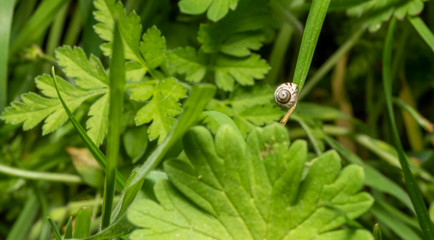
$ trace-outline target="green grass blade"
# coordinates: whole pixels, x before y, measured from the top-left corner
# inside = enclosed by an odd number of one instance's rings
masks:
[[[112,57],[110,65],[110,73],[109,77],[110,81],[110,85],[109,122],[107,140],[107,165],[106,178],[104,190],[104,198],[102,216],[102,229],[106,228],[110,223],[113,204],[113,199],[115,192],[115,182],[117,166],[117,160],[119,152],[120,139],[121,119],[123,109],[123,105],[125,78],[125,61],[122,40],[120,35],[117,21],[115,21],[113,46],[112,49]]]
[[[56,91],[60,101],[61,101],[62,105],[67,113],[72,124],[79,134],[79,135],[85,143],[94,157],[97,161],[103,170],[106,171],[106,159],[104,155],[101,151],[93,142],[87,134],[83,127],[81,126],[67,106],[62,97],[59,91],[57,86],[56,79],[53,67],[52,72],[53,80]],[[116,185],[122,190],[125,185],[125,181],[121,174],[118,171],[116,174]]]
[[[381,228],[380,228],[378,223],[377,222],[374,226],[373,231],[373,233],[375,240],[382,240],[382,235]]]
[[[65,233],[64,236],[65,239],[72,238],[73,236],[73,226],[72,226],[73,224],[72,217],[69,217],[66,227]]]
[[[30,229],[33,225],[33,222],[39,210],[39,204],[36,196],[32,193],[30,193],[30,195],[25,204],[17,219],[14,223],[11,229],[6,238],[6,240],[26,240],[29,233]]]
[[[299,54],[294,74],[293,83],[297,84],[300,92],[303,87],[305,81],[312,61],[313,56],[324,20],[331,0],[314,0],[312,3],[307,20],[301,43]]]
[[[81,208],[77,214],[73,236],[73,238],[84,238],[89,236],[90,234],[91,224],[91,220],[92,210],[89,208]]]
[[[428,45],[431,49],[433,52],[434,50],[434,35],[422,20],[419,16],[409,16],[408,19],[409,21],[422,38]]]
[[[290,117],[294,120],[302,127],[309,139],[315,151],[315,152],[318,156],[322,154],[322,145],[321,141],[315,133],[313,128],[309,126],[303,117],[298,115],[298,114],[295,113]]]
[[[415,109],[402,100],[398,98],[394,98],[393,101],[395,104],[404,110],[408,112],[413,119],[423,128],[427,131],[429,132],[433,132],[434,131],[434,127],[433,123],[432,123],[424,117]]]
[[[434,227],[431,221],[426,207],[421,194],[410,170],[408,164],[408,158],[405,153],[400,140],[394,116],[392,101],[392,90],[391,67],[393,40],[393,36],[396,20],[394,17],[390,23],[385,43],[383,54],[383,83],[388,113],[393,136],[399,157],[399,161],[401,165],[407,190],[413,203],[420,225],[424,235],[425,239],[434,239]]]
[[[378,190],[382,192],[387,193],[395,197],[405,204],[408,208],[414,212],[414,208],[408,195],[399,185],[385,176],[380,172],[376,169],[365,163],[355,154],[343,146],[338,142],[334,139],[325,134],[324,138],[327,144],[337,151],[351,163],[359,165],[363,167],[365,174],[365,185]]]
[[[383,226],[387,227],[402,239],[421,240],[421,237],[417,234],[415,230],[401,220],[397,214],[398,210],[392,211],[388,208],[384,208],[385,204],[381,204],[381,205],[376,202],[371,209],[371,212],[375,217]]]
[[[47,219],[49,222],[54,232],[54,233],[56,240],[60,240],[62,239],[58,228],[55,222],[49,217],[47,217]]]
[[[62,174],[46,172],[41,172],[25,170],[11,167],[0,164],[0,173],[7,175],[21,178],[26,179],[35,180],[50,181],[68,183],[72,183],[76,184],[81,183],[83,182],[81,178],[78,176],[70,174]]]
[[[269,60],[269,65],[270,63],[271,68],[270,72],[266,75],[266,82],[272,85],[276,83],[278,76],[281,71],[289,44],[294,31],[292,27],[288,24],[283,24],[280,29],[275,41],[273,47]]]
[[[190,96],[184,106],[184,110],[175,126],[172,129],[162,144],[158,146],[148,158],[145,163],[130,175],[128,182],[123,192],[121,200],[118,204],[116,214],[118,216],[122,215],[130,205],[135,198],[143,183],[145,176],[161,162],[168,151],[184,134],[191,126],[197,122],[203,110],[209,101],[215,94],[215,87],[211,85],[196,85],[192,90]]]
[[[14,11],[14,6],[15,0],[3,0],[0,9],[0,23],[1,21],[0,28],[0,113],[2,112],[7,103],[7,79],[8,65],[9,43],[11,31],[12,18]]]
[[[60,11],[63,7],[63,6],[69,2],[69,0],[45,0],[40,4],[32,16],[29,21],[27,21],[23,28],[20,32],[16,39],[12,42],[11,41],[10,55],[15,55],[17,51],[25,47],[39,38],[42,34],[48,27],[53,20],[57,15],[56,13]]]

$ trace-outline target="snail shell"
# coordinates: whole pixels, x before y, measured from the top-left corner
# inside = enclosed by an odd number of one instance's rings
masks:
[[[287,108],[290,108],[295,105],[298,99],[298,87],[296,84],[292,83],[284,83],[280,85],[279,85],[275,91],[274,95],[275,101],[279,106]]]

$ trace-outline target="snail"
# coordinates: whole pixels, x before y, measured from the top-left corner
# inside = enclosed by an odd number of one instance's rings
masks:
[[[278,105],[285,108],[289,108],[289,110],[285,115],[280,122],[281,124],[285,125],[293,111],[294,111],[296,104],[298,100],[298,87],[296,84],[292,83],[284,83],[280,85],[279,85],[275,91],[274,95],[275,101]]]

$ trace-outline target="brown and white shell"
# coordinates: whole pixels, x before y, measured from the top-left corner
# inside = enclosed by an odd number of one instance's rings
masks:
[[[296,84],[292,83],[284,83],[280,85],[279,85],[275,91],[274,95],[275,101],[279,106],[286,108],[290,108],[295,105],[298,99],[298,87]]]

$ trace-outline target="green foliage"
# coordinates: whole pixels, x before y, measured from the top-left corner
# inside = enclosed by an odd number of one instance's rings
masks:
[[[245,57],[250,55],[252,50],[258,50],[269,35],[274,23],[271,10],[269,9],[267,1],[261,0],[254,0],[250,1],[241,1],[236,11],[230,13],[223,19],[216,23],[211,23],[201,24],[198,33],[198,40],[201,45],[201,49],[206,53],[215,53],[219,52],[236,57]]]
[[[181,112],[181,106],[178,101],[186,96],[185,88],[173,78],[168,78],[164,79],[155,86],[151,85],[146,85],[132,89],[131,99],[144,101],[145,100],[149,100],[144,107],[141,108],[137,113],[135,120],[137,125],[152,122],[148,130],[150,140],[160,137],[159,142],[161,143],[166,136],[172,125],[176,122],[173,117],[177,115]]]
[[[0,105],[10,103],[0,115],[0,239],[23,240],[74,238],[83,239],[288,239],[421,239],[432,234],[434,171],[432,120],[432,88],[434,36],[429,11],[432,3],[421,0],[314,0],[183,0],[177,1],[103,0],[71,2],[67,0],[10,1],[4,16],[14,16],[0,27],[1,66],[6,67],[0,77],[0,85],[8,87],[0,90]],[[286,111],[275,105],[273,97],[274,84],[291,81],[299,85],[299,101],[285,128],[276,124]],[[391,96],[404,115],[389,113],[397,120],[392,132],[384,104],[387,99],[389,110]],[[379,27],[390,19],[399,34],[396,43],[391,45],[392,31],[385,46],[386,29]],[[404,188],[400,159],[409,164]],[[24,130],[42,128],[43,138],[38,130],[22,131],[12,124],[22,124]],[[45,75],[53,64],[59,76]],[[378,84],[383,74],[386,92]],[[366,192],[359,192],[362,187],[371,192],[376,202]],[[393,139],[402,138],[402,144],[393,145]],[[381,53],[386,45],[385,60],[381,61]],[[104,198],[101,187],[105,175]],[[426,203],[432,203],[427,215]],[[93,156],[83,150],[86,145]]]
[[[424,6],[423,0],[393,0],[379,1],[372,0],[368,1],[365,1],[358,5],[348,9],[348,14],[354,16],[362,16],[366,17],[364,24],[372,31],[376,31],[381,27],[382,23],[389,20],[391,16],[393,16],[399,19],[402,19],[408,15],[413,16],[417,15],[423,10]]]
[[[258,126],[271,123],[279,120],[282,114],[281,110],[274,103],[273,91],[266,86],[260,85],[255,85],[254,87],[244,88],[239,88],[232,93],[231,96],[224,100],[213,99],[207,106],[207,110],[212,110],[221,112],[231,117],[242,133],[244,137],[256,126]],[[215,132],[219,126],[216,121],[211,118],[207,118],[208,127]]]
[[[45,96],[38,95],[34,93],[26,93],[21,96],[21,102],[14,102],[11,106],[6,108],[1,117],[4,120],[9,123],[16,124],[23,123],[23,129],[26,130],[33,128],[44,119],[43,134],[49,133],[53,131],[66,121],[68,117],[56,95],[51,77],[47,75],[43,75],[35,79],[37,87]],[[58,77],[57,80],[59,83],[59,89],[67,102],[69,107],[72,111],[78,108],[84,101],[93,97],[105,94],[108,90],[104,89],[96,89],[92,91],[78,87],[76,88],[62,78]],[[96,134],[92,134],[90,126],[88,124],[89,134],[93,137],[93,141],[97,143],[102,141],[102,136],[98,137]],[[104,108],[100,108],[98,109],[94,107],[92,113],[92,117],[95,117],[97,113],[104,114]],[[95,102],[94,105],[99,105],[99,102]]]
[[[174,50],[170,54],[170,61],[175,71],[181,74],[186,74],[186,80],[190,82],[199,82],[203,80],[207,71],[213,71],[216,85],[220,88],[226,91],[232,91],[234,88],[234,83],[236,82],[242,85],[254,85],[254,79],[262,79],[269,69],[268,65],[259,55],[253,54],[245,58],[237,58],[219,54],[215,56],[215,61],[210,63],[211,57],[205,54],[200,49],[197,53],[195,49],[189,47]]]
[[[229,9],[234,10],[237,6],[238,0],[204,0],[200,1],[192,0],[181,0],[178,4],[182,12],[190,14],[201,14],[207,11],[207,16],[210,20],[217,21],[224,17],[228,13]]]
[[[142,200],[136,203],[128,214],[129,220],[143,229],[134,231],[130,238],[135,239],[167,239],[176,237],[183,239],[373,239],[369,231],[358,229],[348,229],[334,230],[346,222],[346,218],[354,219],[369,209],[373,201],[367,193],[359,192],[362,187],[363,177],[362,169],[354,165],[348,166],[340,172],[340,158],[334,151],[328,152],[318,157],[309,168],[307,175],[303,176],[307,152],[306,143],[302,141],[297,141],[289,145],[287,132],[282,126],[271,125],[263,129],[255,129],[246,140],[230,126],[224,125],[217,132],[215,140],[204,127],[196,127],[185,135],[183,142],[188,160],[174,160],[166,162],[164,166],[171,182],[161,180],[154,188],[159,203],[148,200]]]

